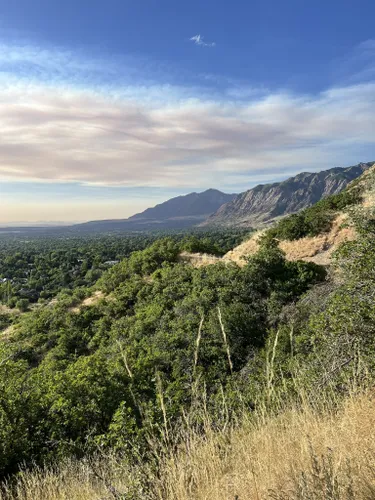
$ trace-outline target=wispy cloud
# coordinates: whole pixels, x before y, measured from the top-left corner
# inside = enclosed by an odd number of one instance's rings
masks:
[[[225,189],[245,189],[253,180],[272,179],[272,173],[288,175],[298,170],[316,170],[336,165],[345,165],[375,156],[375,81],[330,88],[317,95],[297,95],[285,92],[257,91],[250,87],[229,84],[225,92],[210,95],[192,87],[170,86],[159,83],[119,85],[110,92],[100,91],[82,78],[83,74],[96,74],[99,68],[105,73],[105,63],[86,60],[86,70],[82,73],[80,61],[74,53],[66,52],[53,54],[57,74],[63,73],[63,66],[67,66],[71,76],[68,82],[56,78],[50,68],[51,55],[31,48],[14,50],[8,58],[6,50],[0,48],[0,70],[12,62],[6,77],[9,85],[0,85],[0,179],[16,182],[74,182],[86,185],[139,187],[187,190],[194,186],[203,188],[215,186]],[[31,79],[19,71],[20,64],[27,67],[40,67],[39,76],[36,68]],[[109,63],[109,67],[116,77],[116,66]]]
[[[206,47],[215,47],[217,43],[213,42],[205,42],[203,36],[199,34],[196,35],[190,38],[190,41],[194,42],[196,45]]]
[[[149,107],[135,100],[106,98],[94,93],[51,89],[43,87],[9,89],[1,93],[0,110],[0,126],[2,133],[0,139],[0,178],[23,181],[68,182],[79,182],[83,184],[188,188],[194,184],[204,187],[233,184],[245,173],[251,182],[251,173],[262,169],[265,174],[276,169],[315,169],[331,165],[346,165],[351,157],[367,147],[375,148],[374,130],[375,126],[375,83],[357,86],[331,89],[316,97],[275,94],[245,103],[189,100],[182,103]]]
[[[340,60],[336,62],[335,75],[348,83],[348,84],[357,82],[372,81],[375,79],[375,39],[369,39],[362,42],[356,46]]]

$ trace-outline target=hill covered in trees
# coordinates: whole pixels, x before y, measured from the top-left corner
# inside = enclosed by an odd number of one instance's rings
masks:
[[[69,486],[61,480],[63,469],[76,481],[77,492],[86,484],[88,495],[75,498],[103,498],[103,490],[115,498],[204,499],[211,490],[214,500],[239,495],[249,498],[303,498],[306,491],[323,499],[326,491],[333,491],[331,499],[362,498],[366,488],[375,488],[373,477],[352,453],[342,448],[338,431],[335,448],[327,450],[311,430],[330,422],[362,422],[360,405],[373,412],[369,399],[355,407],[343,402],[353,391],[359,393],[374,385],[375,322],[374,307],[375,258],[374,169],[345,191],[304,212],[296,224],[283,220],[260,239],[256,253],[247,256],[242,266],[223,260],[213,265],[196,268],[180,258],[181,251],[208,251],[213,242],[190,238],[183,240],[170,237],[159,239],[136,251],[104,271],[94,285],[62,290],[55,300],[23,314],[0,334],[0,468],[2,476],[16,473],[21,466],[34,470],[3,486],[9,498],[17,498],[16,492],[28,490],[24,478],[33,477],[28,486],[47,484],[46,472],[34,477],[36,465],[53,467],[48,474],[63,490]],[[279,242],[328,231],[338,210],[347,214],[357,236],[337,249],[328,268],[306,261],[286,259]],[[241,453],[240,442],[249,443],[253,455],[274,444],[274,457],[287,441],[290,449],[295,445],[287,425],[294,425],[294,433],[308,450],[309,440],[297,430],[309,422],[311,448],[301,463],[307,470],[296,470],[292,455],[284,456],[285,467],[278,470],[268,461],[267,484],[261,482],[260,455],[254,463]],[[361,440],[356,446],[364,456],[372,453],[371,441]],[[242,458],[234,466],[232,451]],[[216,469],[205,475],[211,462]]]

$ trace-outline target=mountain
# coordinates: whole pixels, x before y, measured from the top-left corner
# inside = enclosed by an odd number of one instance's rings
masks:
[[[257,186],[245,192],[238,195],[231,201],[222,206],[204,222],[199,225],[204,226],[258,226],[271,221],[279,217],[296,212],[313,204],[325,197],[342,191],[347,185],[375,163],[375,162],[368,162],[345,168],[333,168],[325,171],[314,173],[303,172],[282,182]]]
[[[215,189],[209,189],[201,193],[191,193],[186,195],[173,198],[152,208],[148,208],[143,212],[130,217],[129,221],[138,220],[136,221],[153,220],[163,221],[167,219],[185,217],[203,218],[208,216],[217,210],[222,205],[232,200],[237,195],[231,194],[226,194]]]
[[[146,210],[127,219],[103,220],[90,222],[73,226],[73,228],[85,231],[112,231],[116,230],[120,231],[133,230],[170,229],[179,229],[194,226],[204,221],[222,205],[228,203],[238,195],[234,194],[227,194],[215,189],[209,189],[200,193],[195,192],[185,195],[176,197]]]

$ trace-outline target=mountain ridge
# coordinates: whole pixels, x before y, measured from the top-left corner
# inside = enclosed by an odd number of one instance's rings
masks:
[[[211,188],[199,193],[194,192],[172,198],[151,208],[147,208],[144,212],[131,216],[126,220],[157,220],[161,218],[192,217],[202,217],[210,214],[217,210],[217,205],[226,203],[236,196],[236,194],[228,194],[213,188]],[[171,214],[171,210],[174,210],[173,215]]]
[[[204,222],[200,224],[201,227],[212,226],[250,227],[269,223],[278,218],[301,210],[332,194],[336,194],[343,190],[350,182],[357,178],[366,170],[372,166],[375,162],[362,162],[356,165],[348,167],[337,167],[319,172],[302,172],[284,181],[268,184],[261,184],[238,195],[231,201],[222,206]]]
[[[126,219],[113,219],[92,221],[72,226],[74,228],[88,231],[103,230],[129,230],[133,231],[159,229],[180,229],[194,226],[205,220],[221,206],[230,201],[237,195],[225,193],[216,189],[211,188],[201,192],[194,192],[172,198],[153,207],[147,209]]]

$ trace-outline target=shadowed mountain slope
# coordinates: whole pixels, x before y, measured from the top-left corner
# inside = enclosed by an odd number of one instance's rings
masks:
[[[339,193],[352,181],[358,177],[371,166],[375,163],[375,161],[345,168],[337,168],[315,173],[301,173],[282,182],[257,186],[236,196],[232,201],[220,207],[217,211],[200,225],[204,226],[257,226],[269,222],[276,218],[299,211],[330,195]]]
[[[139,230],[166,229],[170,229],[190,227],[196,225],[205,220],[222,205],[232,200],[237,194],[227,194],[215,189],[209,189],[201,193],[193,193],[173,198],[152,208],[148,208],[143,212],[125,219],[94,221],[73,226],[85,231]]]

